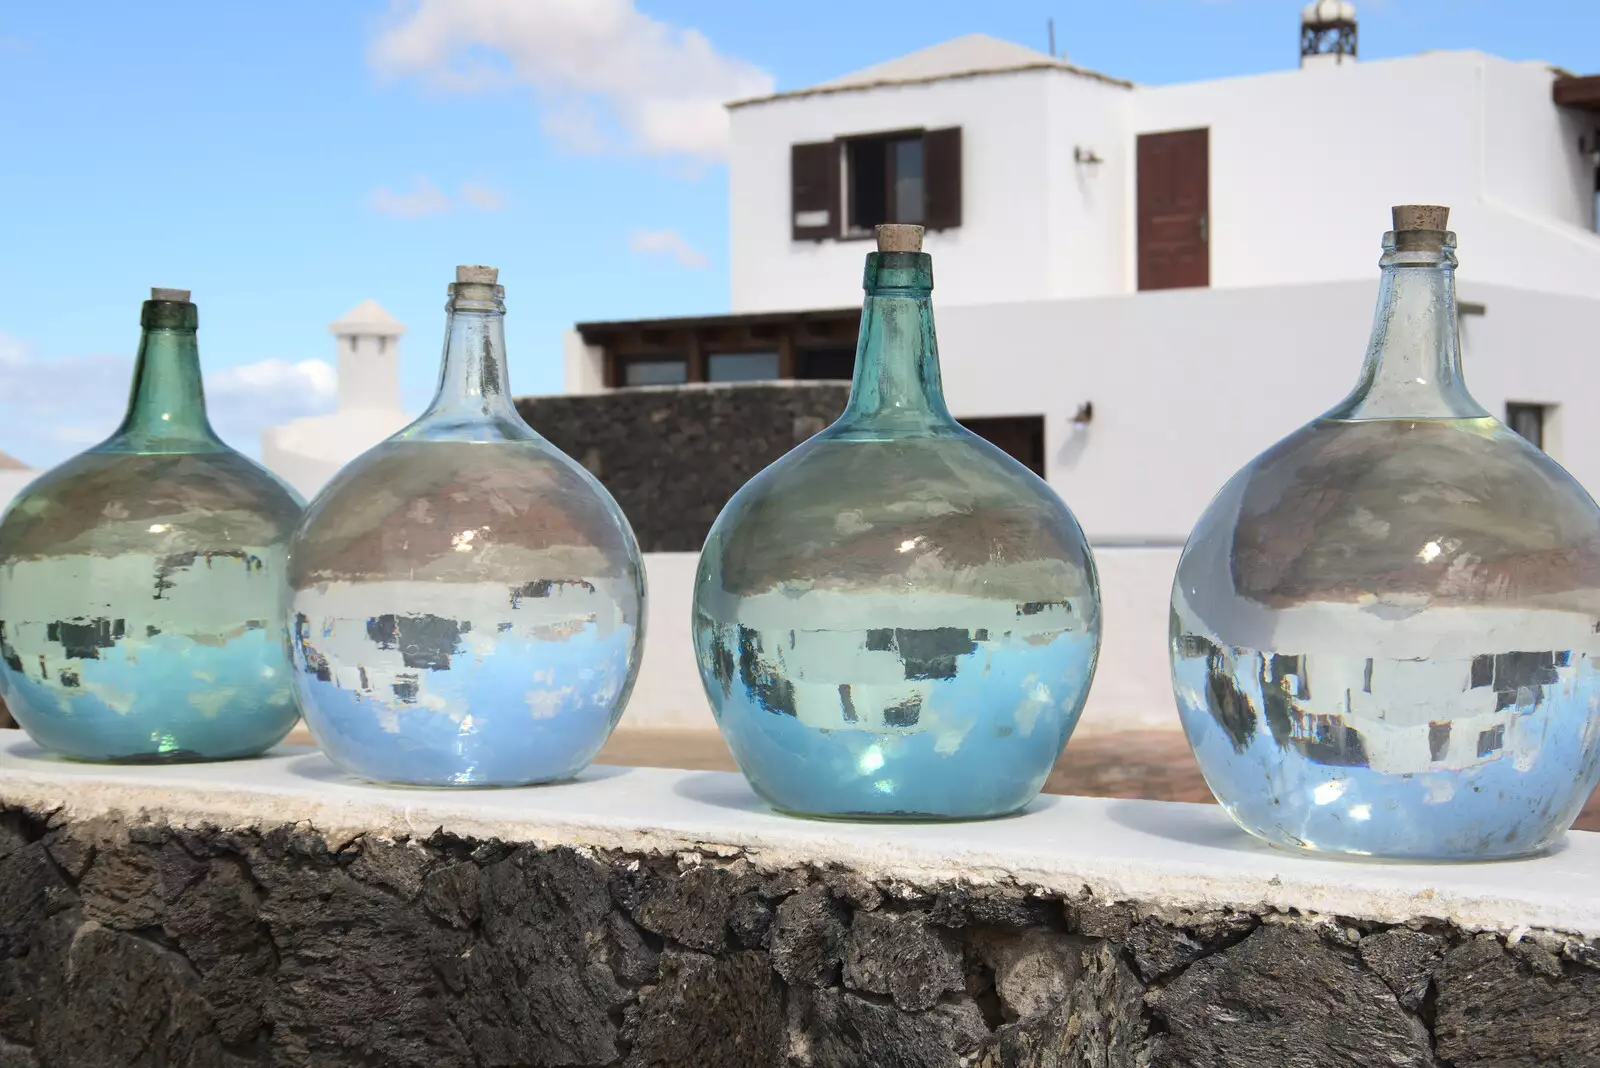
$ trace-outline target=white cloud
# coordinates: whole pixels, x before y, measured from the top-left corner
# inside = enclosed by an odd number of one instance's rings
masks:
[[[453,206],[451,199],[426,178],[419,176],[415,179],[414,188],[408,192],[391,191],[387,186],[381,187],[371,195],[371,208],[382,214],[404,219],[414,219],[449,212]]]
[[[369,63],[384,77],[418,77],[444,91],[469,92],[519,85],[531,85],[540,99],[544,132],[578,151],[612,150],[716,160],[725,154],[727,133],[726,101],[772,92],[773,77],[752,63],[719,53],[701,31],[665,24],[635,9],[634,0],[393,0],[390,19],[369,50]]]
[[[215,429],[229,444],[251,455],[258,455],[262,430],[306,416],[328,413],[336,408],[337,374],[331,363],[314,359],[292,362],[270,359],[218,370],[205,375],[208,414]]]
[[[395,191],[385,186],[375,191],[370,198],[370,206],[381,214],[408,220],[452,212],[459,206],[456,201],[424,176],[417,176],[410,191]],[[486,185],[468,182],[461,185],[460,201],[480,211],[494,212],[506,207],[506,198],[500,192]]]
[[[463,183],[461,187],[461,196],[467,204],[481,211],[490,212],[498,211],[505,207],[506,200],[503,194],[492,188],[474,183]]]
[[[243,395],[252,396],[265,392],[302,393],[314,399],[335,397],[337,390],[337,375],[333,366],[324,360],[305,360],[294,363],[275,359],[267,359],[258,362],[225,369],[213,373],[205,379],[208,397]]]
[[[708,262],[707,257],[673,229],[636,229],[630,235],[629,243],[630,251],[636,254],[670,257],[681,266],[689,268],[704,268]]]
[[[49,466],[110,436],[120,423],[127,406],[133,359],[126,355],[105,354],[45,360],[23,341],[0,333],[0,449],[37,467]],[[261,432],[265,427],[332,410],[336,400],[336,375],[333,366],[321,360],[292,362],[270,359],[211,372],[205,379],[208,413],[215,430],[231,445],[251,455],[258,455]]]

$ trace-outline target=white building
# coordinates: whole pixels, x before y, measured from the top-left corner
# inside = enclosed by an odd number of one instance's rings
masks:
[[[399,371],[400,340],[407,329],[373,300],[366,299],[329,327],[337,342],[338,410],[330,414],[299,419],[285,425],[266,429],[261,438],[264,465],[289,483],[309,501],[343,465],[408,424],[412,419],[402,410]]]
[[[1178,543],[1217,488],[1255,453],[1341,399],[1355,381],[1370,328],[1381,239],[1392,203],[1447,203],[1460,239],[1463,344],[1470,388],[1489,409],[1505,412],[1595,491],[1600,491],[1600,423],[1562,413],[1599,403],[1600,237],[1596,235],[1596,166],[1600,151],[1600,80],[1475,52],[1438,52],[1379,62],[1355,62],[1353,8],[1327,0],[1308,9],[1301,69],[1172,86],[1142,87],[983,35],[964,37],[820,85],[730,104],[731,316],[579,325],[566,342],[566,388],[574,392],[677,381],[849,377],[863,256],[875,222],[923,222],[935,267],[935,301],[947,398],[957,417],[1042,471],[1098,542]]]
[[[0,451],[0,514],[23,489],[43,472],[32,468],[6,453]]]

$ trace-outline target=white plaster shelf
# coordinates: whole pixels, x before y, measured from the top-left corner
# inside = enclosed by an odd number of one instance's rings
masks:
[[[799,864],[834,865],[927,887],[960,879],[977,884],[1005,882],[1071,897],[1087,890],[1099,898],[1170,909],[1234,908],[1253,911],[1297,911],[1383,923],[1445,918],[1466,929],[1516,934],[1529,928],[1600,938],[1600,834],[1572,830],[1561,848],[1540,858],[1479,864],[1426,865],[1321,859],[1290,854],[1254,841],[1213,805],[1041,795],[1022,816],[988,822],[911,825],[806,821],[777,815],[756,798],[740,776],[726,773],[594,766],[571,783],[518,789],[457,790],[378,787],[347,777],[312,748],[282,745],[263,758],[238,762],[147,767],[89,765],[51,758],[17,730],[0,731],[0,801],[39,810],[65,809],[74,820],[119,814],[182,826],[265,827],[307,823],[335,844],[360,835],[426,837],[437,829],[465,837],[643,853],[741,853],[757,866],[774,870]]]

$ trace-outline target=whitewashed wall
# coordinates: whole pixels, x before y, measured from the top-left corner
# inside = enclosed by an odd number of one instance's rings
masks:
[[[1095,551],[1102,585],[1104,620],[1103,645],[1096,677],[1079,731],[1100,733],[1137,729],[1180,729],[1168,682],[1166,634],[1170,588],[1178,557],[1177,547],[1157,548],[1103,548]],[[646,648],[638,680],[621,728],[716,729],[701,685],[691,639],[691,606],[697,553],[654,553],[646,555],[649,596]]]
[[[1396,202],[1452,205],[1451,225],[1475,251],[1463,278],[1578,295],[1600,295],[1600,239],[1594,231],[1593,163],[1578,151],[1578,120],[1551,104],[1553,73],[1546,64],[1514,62],[1477,52],[1452,52],[1137,90],[1130,98],[1129,121],[1133,133],[1201,127],[1210,129],[1211,281],[1218,288],[1362,278],[1370,271],[1374,246]]]
[[[790,145],[905,128],[961,126],[963,141],[963,219],[961,227],[927,235],[925,248],[936,257],[939,282],[965,302],[1030,299],[1079,294],[1115,292],[1123,287],[1120,221],[1125,187],[1118,170],[1086,175],[1082,187],[1070,175],[1073,144],[1095,145],[1104,156],[1128,90],[1094,79],[1057,70],[1037,70],[775,101],[733,110],[729,182],[733,312],[840,307],[859,302],[864,241],[793,242],[790,208]]]
[[[29,470],[0,470],[0,513],[2,513],[12,500],[36,478],[44,472],[40,470],[27,469]]]
[[[1451,204],[1453,226],[1480,251],[1466,278],[1582,296],[1600,296],[1600,237],[1595,236],[1594,161],[1577,149],[1585,121],[1551,103],[1552,69],[1539,62],[1514,62],[1469,50],[1130,90],[1057,70],[1039,70],[779,100],[733,110],[730,164],[732,309],[737,312],[846,306],[858,300],[863,241],[793,242],[790,231],[789,145],[896,128],[962,125],[964,142],[964,223],[955,230],[929,235],[927,243],[947,305],[1085,297],[1131,292],[1136,286],[1136,138],[1143,133],[1202,127],[1210,128],[1211,285],[1220,288],[1357,280],[1370,276],[1376,243],[1396,202]],[[1090,166],[1072,162],[1075,146],[1093,150],[1105,162]]]
[[[1045,417],[1048,480],[1074,510],[1093,541],[1182,540],[1225,479],[1275,441],[1340,401],[1355,384],[1368,340],[1377,290],[1376,245],[1368,250],[1370,281],[1224,290],[1177,290],[1094,300],[942,307],[936,312],[946,395],[956,416],[1039,414]],[[1462,281],[1461,297],[1485,305],[1487,315],[1463,317],[1464,366],[1468,385],[1487,410],[1500,417],[1507,400],[1557,405],[1557,435],[1548,450],[1594,492],[1600,489],[1600,424],[1582,414],[1600,409],[1600,346],[1591,325],[1600,320],[1600,301]],[[1074,432],[1070,420],[1083,402],[1093,402],[1093,419],[1086,431]],[[1462,251],[1469,262],[1482,255],[1470,242]]]
[[[1163,291],[1094,299],[965,305],[944,303],[942,280],[933,293],[948,405],[957,417],[1040,415],[1045,419],[1047,475],[1095,542],[1181,541],[1226,479],[1276,440],[1338,403],[1354,385],[1363,359],[1377,295],[1380,231],[1366,234],[1365,281]],[[1547,449],[1594,493],[1600,490],[1600,423],[1584,414],[1600,410],[1600,344],[1593,327],[1600,319],[1600,286],[1590,299],[1472,281],[1478,264],[1494,258],[1476,233],[1463,234],[1461,299],[1483,304],[1488,314],[1463,316],[1464,364],[1469,387],[1489,412],[1502,417],[1507,400],[1556,406]],[[1093,402],[1093,420],[1085,431],[1075,431],[1070,420],[1084,402]],[[568,353],[586,353],[579,340]]]

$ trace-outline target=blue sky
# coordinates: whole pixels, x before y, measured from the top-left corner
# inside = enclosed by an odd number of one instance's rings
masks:
[[[560,390],[560,333],[575,320],[715,312],[727,309],[727,228],[717,100],[766,87],[795,88],[973,31],[1043,48],[1052,15],[1059,48],[1080,64],[1148,84],[1185,81],[1293,66],[1299,4],[1282,0],[988,0],[929,0],[913,5],[810,0],[803,4],[715,0],[298,0],[40,3],[0,0],[0,449],[36,465],[51,464],[114,428],[124,399],[140,304],[150,285],[191,287],[202,310],[201,339],[216,423],[233,443],[255,455],[261,426],[329,406],[330,320],[370,296],[407,324],[403,384],[413,411],[431,392],[442,328],[444,288],[457,262],[499,264],[508,290],[512,385],[520,394]],[[1580,73],[1600,73],[1600,4],[1589,0],[1368,0],[1360,5],[1364,59],[1459,47],[1547,60]]]

